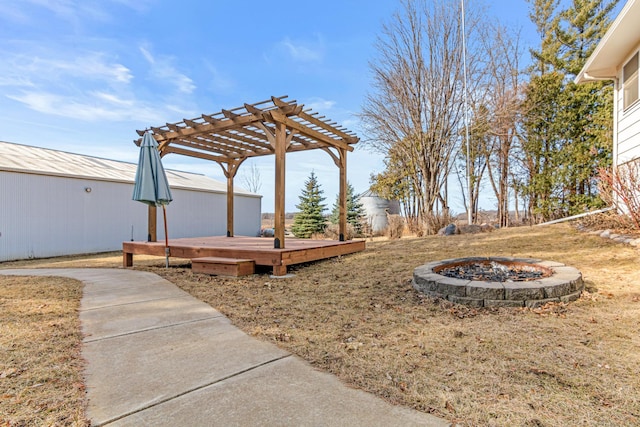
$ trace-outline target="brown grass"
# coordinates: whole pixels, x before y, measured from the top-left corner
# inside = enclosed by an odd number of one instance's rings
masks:
[[[172,262],[172,269],[163,269],[164,259],[135,261],[137,268],[156,272],[220,310],[247,333],[279,345],[341,378],[345,382],[394,402],[438,415],[466,426],[527,426],[608,425],[625,426],[640,425],[640,272],[637,248],[577,232],[565,224],[548,227],[506,229],[486,234],[443,236],[369,242],[365,252],[293,268],[294,279],[271,279],[267,273],[236,279],[192,274],[188,263]],[[533,257],[563,262],[582,271],[588,290],[581,299],[568,305],[554,304],[538,309],[472,309],[421,296],[409,285],[413,268],[429,261],[464,256],[502,256]],[[104,258],[104,264],[120,265],[120,257]]]
[[[83,365],[80,355],[81,336],[78,312],[82,289],[80,282],[65,278],[0,276],[0,426],[88,426],[85,416],[85,395],[81,371]]]

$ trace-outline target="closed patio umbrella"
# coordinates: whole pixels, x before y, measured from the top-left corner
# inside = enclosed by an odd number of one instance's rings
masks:
[[[166,210],[166,206],[172,201],[172,197],[168,182],[157,147],[157,142],[150,132],[145,132],[140,148],[139,162],[137,168],[132,199],[153,206],[162,206],[163,210],[165,237],[165,244],[166,266],[168,268],[169,258],[168,235],[167,229]]]

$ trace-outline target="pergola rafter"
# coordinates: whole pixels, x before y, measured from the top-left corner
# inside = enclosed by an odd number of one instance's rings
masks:
[[[339,197],[340,219],[340,241],[346,234],[346,153],[353,150],[353,145],[360,140],[354,133],[296,102],[283,96],[231,109],[224,109],[212,115],[204,114],[196,118],[149,128],[158,142],[161,156],[171,153],[215,161],[221,166],[227,179],[227,236],[233,236],[233,180],[239,167],[247,158],[268,155],[275,155],[276,180],[275,185],[275,229],[274,248],[284,248],[284,189],[285,153],[319,149],[327,152],[340,170],[340,192]],[[146,130],[137,130],[141,137]],[[140,146],[142,137],[134,142]],[[150,211],[150,216],[156,214]]]

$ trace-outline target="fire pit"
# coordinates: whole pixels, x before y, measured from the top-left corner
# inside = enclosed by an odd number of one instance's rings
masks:
[[[567,302],[575,300],[579,297],[584,287],[581,274],[578,270],[560,263],[535,259],[504,258],[500,257],[482,258],[478,257],[443,260],[426,264],[415,269],[413,276],[413,285],[415,289],[428,295],[443,298],[453,302],[478,307],[500,306],[505,307],[535,307],[550,302]]]

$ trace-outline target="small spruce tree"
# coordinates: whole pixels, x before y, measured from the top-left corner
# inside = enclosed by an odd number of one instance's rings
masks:
[[[356,234],[360,234],[362,231],[362,220],[366,215],[364,208],[360,200],[360,196],[358,194],[354,194],[354,190],[351,184],[347,182],[346,196],[347,223],[353,226]],[[330,217],[330,222],[333,224],[339,224],[339,195],[338,193]]]
[[[326,226],[325,220],[323,213],[326,209],[326,205],[322,203],[325,199],[314,172],[312,171],[299,197],[300,202],[296,207],[299,211],[294,217],[294,221],[292,227],[292,231],[295,236],[299,238],[310,238],[313,233],[323,233]]]

